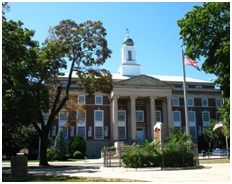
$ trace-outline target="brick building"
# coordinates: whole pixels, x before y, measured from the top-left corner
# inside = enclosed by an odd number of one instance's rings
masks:
[[[183,77],[173,76],[142,75],[140,72],[140,66],[136,61],[136,51],[133,40],[127,36],[122,45],[121,65],[117,74],[112,74],[113,78],[113,89],[110,95],[97,92],[92,96],[87,96],[82,88],[75,86],[78,79],[74,74],[72,81],[72,89],[78,91],[78,103],[85,103],[86,116],[80,118],[84,121],[81,123],[73,124],[73,128],[64,128],[64,136],[68,144],[74,135],[78,134],[85,138],[87,143],[87,153],[88,157],[99,157],[101,149],[105,146],[109,146],[113,145],[115,141],[123,141],[127,144],[131,144],[135,142],[143,142],[144,139],[153,140],[155,137],[157,141],[164,141],[166,137],[170,135],[169,127],[173,127],[185,130],[184,96],[183,91]],[[218,115],[216,109],[222,102],[221,90],[215,89],[214,82],[200,80],[186,77],[188,101],[189,127],[194,143],[197,142],[203,128],[208,125],[210,119],[217,119]],[[63,127],[66,122],[66,118],[61,112],[58,119],[53,125],[50,136],[55,138],[59,127]],[[65,83],[67,75],[59,78]]]

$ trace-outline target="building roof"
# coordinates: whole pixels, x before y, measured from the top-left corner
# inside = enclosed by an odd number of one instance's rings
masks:
[[[146,75],[157,79],[158,79],[165,82],[183,82],[183,76],[174,76],[158,75]],[[130,76],[123,76],[119,74],[112,74],[112,78],[114,81],[118,81],[128,79],[132,77]],[[193,78],[186,77],[186,82],[201,83],[212,83],[213,85],[213,82],[202,80],[197,79]]]
[[[183,76],[174,76],[158,75],[147,75],[147,76],[155,78],[161,80],[159,81],[168,82],[183,82]],[[135,76],[125,76],[118,73],[114,73],[113,75],[112,73],[112,77],[113,81],[117,82],[118,81],[129,79],[133,77],[137,77]],[[186,77],[186,82],[199,83],[204,83],[213,84],[213,82],[209,81],[202,80],[188,77]],[[62,78],[67,78],[69,74],[70,73],[65,73],[65,75],[63,76],[59,76]],[[77,78],[79,77],[75,74],[77,73],[73,73],[72,78]]]

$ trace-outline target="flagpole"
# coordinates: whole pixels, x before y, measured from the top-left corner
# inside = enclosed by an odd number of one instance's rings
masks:
[[[181,50],[182,63],[183,71],[183,83],[184,93],[184,97],[185,113],[185,118],[186,130],[186,134],[189,135],[190,135],[189,129],[189,125],[188,110],[187,98],[186,85],[186,81],[185,70],[184,57],[184,53],[182,49]]]

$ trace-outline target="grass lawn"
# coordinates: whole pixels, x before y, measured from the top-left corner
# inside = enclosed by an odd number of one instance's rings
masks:
[[[122,179],[112,179],[94,178],[76,177],[58,176],[48,176],[34,175],[30,174],[26,177],[12,177],[11,175],[7,174],[3,174],[2,177],[2,182],[136,182],[136,180]]]
[[[199,161],[200,165],[205,164],[209,164],[224,163],[230,163],[230,160],[228,159],[200,159]]]

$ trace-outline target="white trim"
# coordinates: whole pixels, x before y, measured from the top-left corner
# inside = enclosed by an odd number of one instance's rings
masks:
[[[101,95],[95,95],[95,105],[103,105],[103,96]],[[99,99],[97,101],[97,97],[98,98],[100,98],[101,102],[99,104],[98,101]]]

